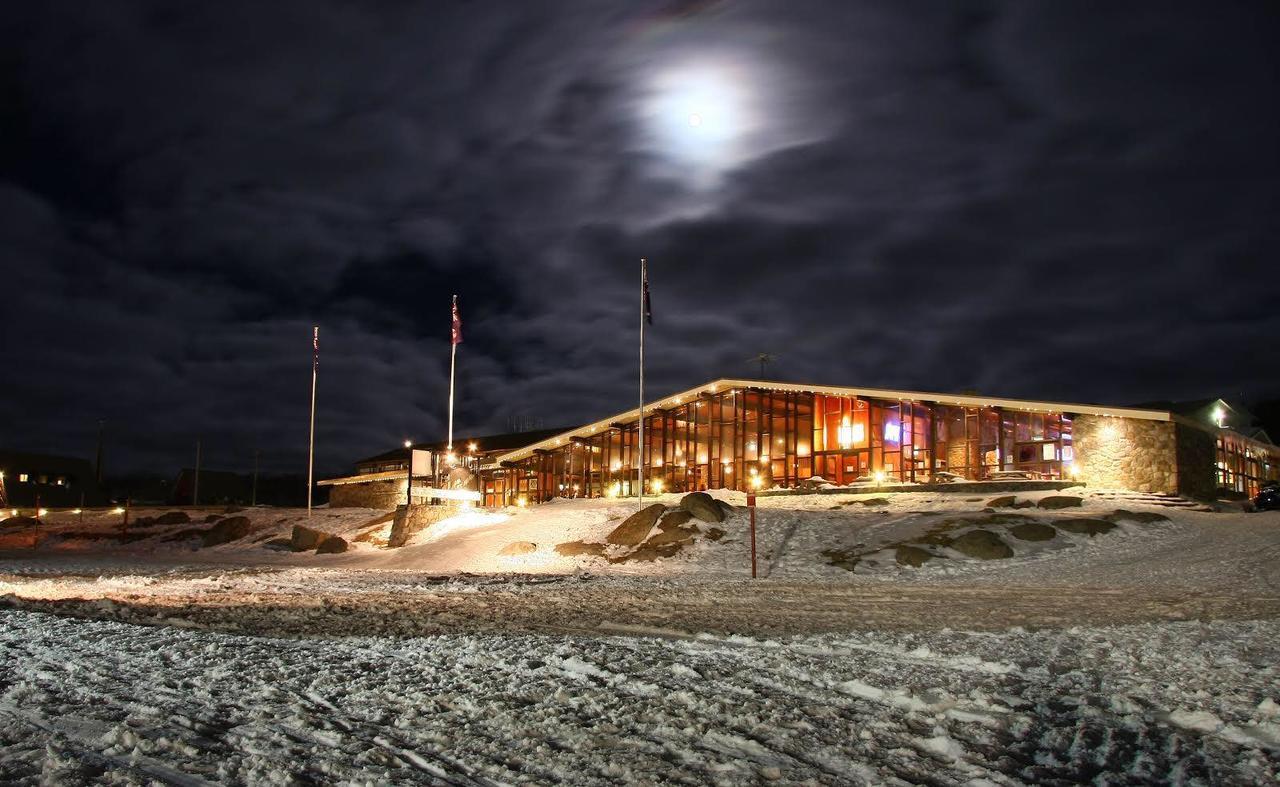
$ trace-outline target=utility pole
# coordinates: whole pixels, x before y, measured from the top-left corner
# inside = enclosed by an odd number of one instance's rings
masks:
[[[196,448],[192,502],[192,507],[198,506],[198,493],[201,455],[201,441],[197,438],[196,444]]]
[[[767,364],[776,360],[776,356],[766,352],[761,352],[747,361],[752,362],[758,362],[760,366],[760,374],[759,379],[765,379],[765,369]]]

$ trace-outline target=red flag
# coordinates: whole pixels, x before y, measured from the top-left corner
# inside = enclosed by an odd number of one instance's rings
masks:
[[[462,325],[458,309],[457,296],[453,295],[452,312],[451,343],[455,345],[462,343]]]

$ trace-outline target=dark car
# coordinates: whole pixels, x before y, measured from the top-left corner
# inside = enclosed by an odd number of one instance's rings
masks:
[[[1280,510],[1280,485],[1273,482],[1262,487],[1253,501],[1254,508],[1259,511],[1264,510]]]

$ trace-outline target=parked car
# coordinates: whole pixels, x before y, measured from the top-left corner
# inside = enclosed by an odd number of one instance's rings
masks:
[[[1255,510],[1280,510],[1280,485],[1275,482],[1270,482],[1261,488],[1259,492],[1252,501]]]

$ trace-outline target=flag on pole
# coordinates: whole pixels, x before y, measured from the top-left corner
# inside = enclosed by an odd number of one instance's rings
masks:
[[[313,326],[313,371],[318,369],[318,326]]]
[[[452,313],[451,344],[456,345],[462,343],[462,325],[458,308],[457,295],[454,294],[452,304]]]
[[[642,260],[643,301],[644,315],[649,325],[653,325],[653,319],[649,287],[647,276],[647,262]]]

